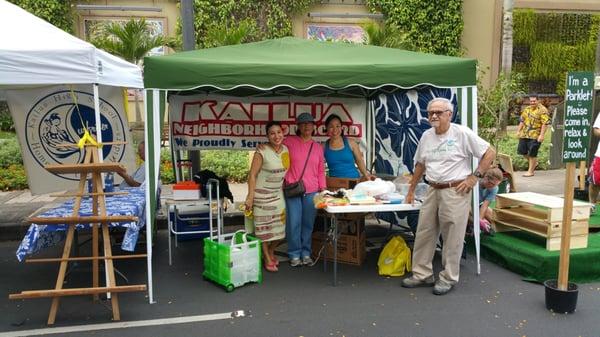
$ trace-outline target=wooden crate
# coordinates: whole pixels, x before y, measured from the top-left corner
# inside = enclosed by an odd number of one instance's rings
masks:
[[[531,192],[501,194],[497,195],[496,207],[494,211],[494,229],[498,232],[514,230],[523,230],[546,238],[546,249],[551,251],[560,250],[564,199]],[[588,237],[589,217],[591,204],[578,201],[573,201],[570,248],[586,248],[588,243]]]
[[[362,265],[366,256],[365,244],[366,246],[366,238],[365,231],[360,231],[359,233],[351,235],[349,234],[340,234],[337,244],[337,260],[339,263],[343,263],[355,265]],[[324,242],[324,232],[313,232],[312,237],[312,249],[313,257],[316,258]],[[322,252],[321,257],[325,256],[327,260],[333,260],[333,244],[328,242],[325,248],[324,247],[325,252]]]

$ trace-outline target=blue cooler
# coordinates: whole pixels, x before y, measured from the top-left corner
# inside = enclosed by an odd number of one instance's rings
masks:
[[[178,234],[176,235],[178,243],[180,241],[200,239],[210,236],[208,232],[210,228],[209,219],[209,214],[210,208],[208,204],[200,203],[192,203],[186,204],[170,205],[168,215],[169,227],[174,229],[177,233],[185,232],[206,231],[206,233],[200,233]]]

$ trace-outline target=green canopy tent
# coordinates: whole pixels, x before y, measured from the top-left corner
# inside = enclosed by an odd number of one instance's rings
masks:
[[[158,152],[162,119],[167,92],[211,93],[234,96],[278,95],[360,97],[368,99],[382,93],[391,93],[399,89],[406,89],[426,85],[435,87],[457,89],[458,110],[461,115],[461,122],[477,132],[477,117],[476,60],[443,56],[372,46],[346,43],[324,42],[287,37],[272,40],[184,52],[165,56],[146,57],[144,61],[144,76],[146,100],[146,142],[148,149],[147,163],[150,199],[154,197],[152,190],[156,188],[158,173]],[[479,250],[477,250],[477,261],[479,274]],[[151,201],[149,205],[157,204]]]

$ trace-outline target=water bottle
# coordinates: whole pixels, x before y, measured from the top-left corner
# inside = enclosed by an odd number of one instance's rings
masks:
[[[114,173],[110,172],[111,173],[107,173],[105,177],[105,183],[104,192],[106,193],[115,191],[114,190]]]
[[[92,178],[88,178],[87,181],[88,193],[92,193],[93,191],[93,185]]]

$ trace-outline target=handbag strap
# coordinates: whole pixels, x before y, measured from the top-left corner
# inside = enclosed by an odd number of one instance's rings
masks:
[[[304,167],[301,175],[298,181],[302,180],[303,176],[304,173],[309,159],[310,158],[310,154],[312,150],[314,144],[314,140],[311,144],[309,151],[307,155],[307,159],[306,159]]]

